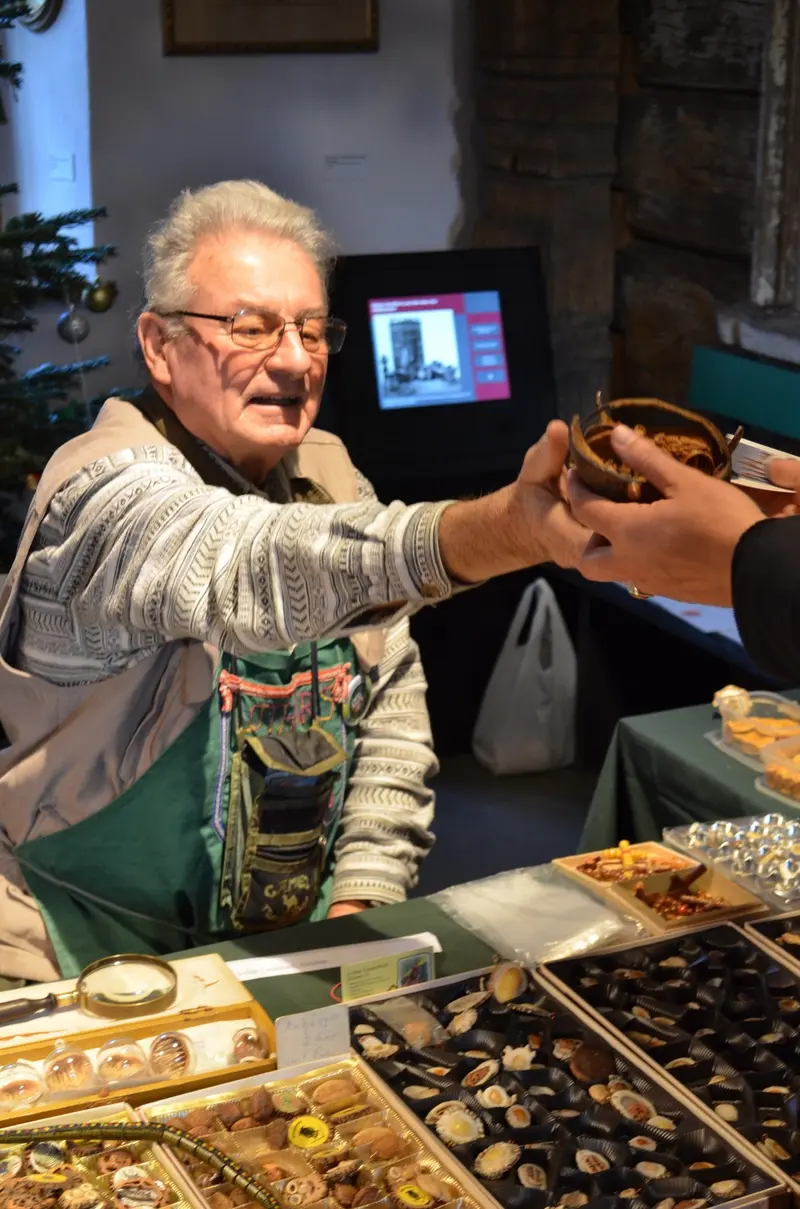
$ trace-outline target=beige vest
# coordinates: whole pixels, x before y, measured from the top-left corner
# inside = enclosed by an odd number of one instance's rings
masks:
[[[108,805],[144,774],[195,717],[211,695],[219,650],[192,639],[168,643],[138,665],[98,683],[73,687],[61,687],[14,669],[1,657],[11,652],[20,577],[37,531],[54,495],[71,476],[93,461],[126,448],[167,441],[135,407],[119,398],[107,400],[93,428],[61,447],[47,465],[33,500],[14,563],[0,595],[0,720],[9,744],[0,750],[0,976],[40,980],[59,977],[37,902],[28,892],[13,853],[14,845],[69,827]],[[336,503],[357,499],[357,485],[353,466],[338,437],[312,429],[300,447],[285,462],[288,473],[315,481]],[[374,669],[383,655],[384,633],[375,629],[352,638],[363,666]]]

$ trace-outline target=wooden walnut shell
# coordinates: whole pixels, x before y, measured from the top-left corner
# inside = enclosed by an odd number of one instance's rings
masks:
[[[615,423],[623,423],[632,428],[641,427],[649,438],[655,440],[680,460],[722,480],[730,480],[732,471],[730,450],[724,436],[712,422],[703,416],[657,399],[635,398],[615,400],[582,417],[574,416],[570,429],[570,449],[572,462],[583,483],[597,494],[617,502],[652,502],[663,497],[654,486],[629,472],[622,465],[610,444],[610,435]]]

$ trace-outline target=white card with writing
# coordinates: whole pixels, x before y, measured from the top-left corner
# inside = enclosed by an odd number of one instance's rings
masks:
[[[323,1063],[335,1057],[348,1053],[350,1046],[349,1013],[347,1006],[334,1004],[325,1007],[278,1018],[275,1023],[277,1062],[280,1069],[313,1061]]]
[[[778,487],[770,481],[767,471],[767,464],[772,457],[800,460],[797,456],[742,438],[732,453],[733,484],[756,487],[762,490],[792,494],[789,489]]]

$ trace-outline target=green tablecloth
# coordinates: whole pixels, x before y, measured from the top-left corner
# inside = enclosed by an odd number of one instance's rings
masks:
[[[227,961],[240,958],[283,954],[409,935],[427,931],[436,934],[442,946],[442,953],[436,955],[436,976],[445,977],[491,964],[493,951],[485,942],[459,925],[429,899],[419,898],[395,905],[377,908],[361,913],[222,943],[171,955],[176,958],[212,951],[218,952]],[[280,1016],[332,1004],[331,990],[339,979],[339,968],[249,981],[249,990],[274,1020]]]
[[[800,808],[787,799],[781,806],[755,788],[756,771],[721,752],[703,736],[720,725],[710,706],[699,706],[623,719],[617,726],[597,784],[578,850],[589,851],[614,845],[620,838],[635,841],[660,839],[663,828],[704,821],[766,813],[774,809],[800,818]]]

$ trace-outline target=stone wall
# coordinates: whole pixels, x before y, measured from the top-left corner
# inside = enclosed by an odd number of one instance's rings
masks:
[[[718,307],[748,298],[753,225],[762,57],[769,0],[621,0],[622,48],[620,86],[619,175],[615,185],[619,218],[613,390],[616,395],[653,395],[680,403],[686,399],[693,346],[716,343]]]
[[[476,40],[475,103],[478,173],[477,195],[478,217],[469,241],[479,246],[538,244],[542,251],[547,277],[554,361],[561,413],[566,416],[592,405],[596,390],[607,387],[611,350],[609,330],[613,314],[614,244],[610,188],[616,171],[617,91],[620,55],[618,0],[475,0]]]
[[[748,297],[762,52],[769,0],[475,0],[476,46],[475,105],[478,182],[477,219],[469,241],[484,246],[535,243],[542,248],[547,275],[554,358],[561,414],[567,416],[592,404],[596,389],[609,388],[613,395],[654,394],[679,402],[686,399],[692,348],[698,343],[716,343],[716,308]]]

